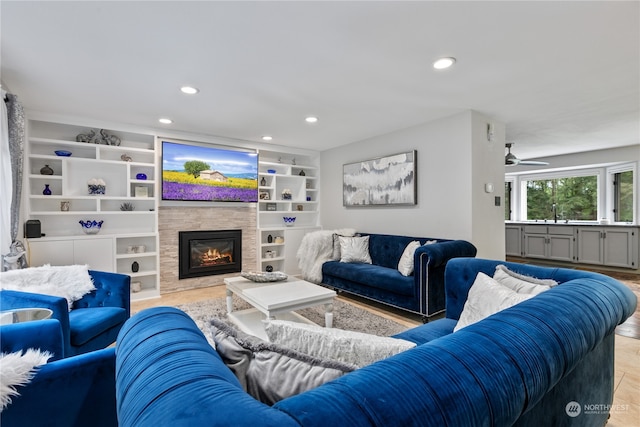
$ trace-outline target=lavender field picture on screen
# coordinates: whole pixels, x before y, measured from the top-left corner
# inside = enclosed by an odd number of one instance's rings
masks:
[[[348,207],[353,206],[386,205],[416,205],[416,150],[407,152],[343,165],[343,205]]]
[[[203,201],[226,202],[258,202],[258,156],[256,152],[227,149],[211,146],[178,143],[167,141],[162,141],[162,199],[173,201]]]

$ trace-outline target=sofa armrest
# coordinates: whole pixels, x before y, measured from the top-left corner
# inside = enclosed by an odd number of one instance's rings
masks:
[[[96,290],[90,292],[74,303],[73,308],[108,307],[118,307],[126,309],[127,317],[130,315],[130,276],[122,274],[92,270],[88,270],[93,280]]]
[[[70,426],[117,426],[115,394],[115,348],[108,348],[71,357],[42,365],[28,385],[17,387],[20,395],[12,398],[12,402],[1,413],[0,424],[4,426],[42,426],[47,425]]]
[[[422,245],[415,251],[414,258],[414,278],[415,282],[416,296],[420,301],[420,312],[430,317],[443,311],[445,307],[445,279],[444,281],[445,268],[449,260],[460,257],[466,257],[471,258],[475,256],[477,252],[476,247],[469,242],[462,240],[450,240],[427,245]]]
[[[475,257],[477,250],[475,246],[468,241],[460,240],[450,240],[427,245],[422,245],[415,251],[414,258],[415,265],[419,265],[423,267],[429,265],[432,269],[446,264],[451,258],[462,257]]]
[[[64,345],[62,331],[59,321],[55,319],[46,319],[48,320],[33,321],[9,324],[0,326],[0,345],[2,353],[11,353],[24,350],[31,348],[49,352],[53,355],[49,362],[64,358]]]

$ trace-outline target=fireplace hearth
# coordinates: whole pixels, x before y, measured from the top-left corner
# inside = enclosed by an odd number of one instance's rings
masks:
[[[206,230],[204,231],[179,231],[179,279],[183,279],[213,275],[241,272],[242,248],[242,230]]]

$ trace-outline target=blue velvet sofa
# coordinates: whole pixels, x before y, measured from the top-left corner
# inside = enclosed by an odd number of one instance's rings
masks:
[[[446,265],[449,260],[456,257],[475,257],[477,250],[474,245],[464,240],[435,239],[382,234],[359,233],[363,236],[369,236],[369,248],[372,264],[358,263],[346,263],[338,261],[327,261],[322,266],[322,283],[337,290],[341,290],[399,308],[423,315],[427,319],[444,311],[445,305],[444,274]],[[398,263],[407,245],[414,240],[420,241],[421,245],[414,253],[414,272],[409,276],[403,276],[398,270]],[[426,245],[423,243],[434,239],[438,243]]]
[[[112,347],[62,359],[56,356],[50,359],[47,364],[40,366],[31,381],[26,385],[16,387],[20,395],[12,397],[12,401],[0,414],[0,424],[4,427],[46,426],[85,427],[117,427],[117,419],[115,395],[115,348]],[[19,335],[11,325],[0,328],[0,339],[4,352],[11,352],[29,348],[35,348],[58,355],[63,347],[62,329],[59,321],[54,319],[22,323]]]
[[[118,417],[120,427],[169,425],[176,426],[378,426],[549,426],[553,425],[602,426],[606,421],[613,394],[614,328],[632,314],[637,304],[635,295],[620,282],[599,274],[582,271],[503,263],[518,273],[557,280],[559,285],[530,299],[452,333],[478,271],[492,274],[499,261],[456,257],[448,262],[445,273],[447,317],[405,331],[397,336],[418,343],[416,347],[346,374],[316,388],[282,400],[271,406],[259,402],[244,392],[239,382],[188,316],[175,308],[159,307],[142,311],[128,320],[119,335],[116,359],[116,394]],[[585,410],[576,417],[576,406]],[[592,414],[595,405],[602,409]]]
[[[23,308],[49,308],[53,313],[51,317],[58,320],[61,326],[63,343],[61,355],[56,353],[56,357],[68,357],[104,348],[115,342],[118,332],[130,315],[130,276],[121,274],[92,270],[88,270],[96,289],[85,295],[74,303],[70,312],[67,300],[62,297],[8,290],[0,291],[0,311]],[[19,329],[27,323],[9,326]],[[19,341],[14,344],[19,346]]]

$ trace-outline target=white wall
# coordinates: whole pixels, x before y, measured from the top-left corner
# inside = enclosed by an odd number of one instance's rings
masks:
[[[503,198],[504,180],[504,168],[502,164],[504,153],[504,126],[496,124],[496,139],[490,144],[486,138],[486,125],[489,120],[475,111],[467,111],[449,117],[322,152],[321,157],[321,222],[324,229],[332,229],[350,227],[365,232],[396,234],[411,236],[470,240],[479,249],[478,256],[504,259],[504,238],[503,207],[493,207],[493,197],[499,194]],[[407,151],[417,149],[417,205],[393,207],[344,207],[342,201],[342,168],[344,164]],[[492,182],[496,191],[490,196],[483,191],[485,182]]]

